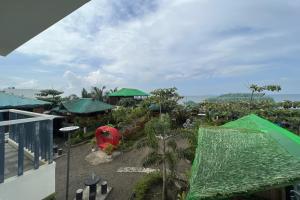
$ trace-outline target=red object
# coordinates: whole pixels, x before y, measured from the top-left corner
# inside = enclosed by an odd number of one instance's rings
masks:
[[[97,129],[95,135],[96,136],[97,146],[103,150],[104,149],[110,144],[114,146],[115,147],[118,145],[121,138],[121,136],[118,130],[115,128],[108,126],[102,126],[98,128]]]

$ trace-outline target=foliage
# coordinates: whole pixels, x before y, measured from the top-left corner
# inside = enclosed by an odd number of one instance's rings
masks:
[[[73,145],[78,144],[82,142],[87,141],[91,139],[95,136],[95,132],[94,131],[90,131],[85,134],[84,135],[83,131],[78,131],[71,139],[71,144]]]
[[[262,95],[263,96],[266,94],[262,93],[264,94],[261,94],[261,92],[266,91],[277,92],[281,91],[281,86],[277,85],[270,85],[260,86],[255,84],[251,84],[249,88],[251,91],[250,105],[248,106],[250,106],[250,110],[252,109],[253,97],[255,93],[258,93]]]
[[[162,199],[166,199],[167,193],[166,184],[168,179],[168,183],[173,183],[176,176],[176,167],[177,161],[180,157],[179,156],[179,151],[177,147],[177,144],[173,138],[176,134],[176,131],[171,131],[171,120],[168,114],[163,114],[159,117],[153,118],[145,124],[145,132],[147,136],[144,140],[140,142],[138,147],[143,147],[147,146],[151,148],[150,153],[144,158],[143,162],[143,166],[145,167],[153,165],[158,165],[162,164],[163,184],[162,195]],[[167,168],[170,170],[170,174],[168,177],[166,172]]]
[[[106,86],[102,86],[102,88],[94,87],[92,87],[92,89],[91,94],[93,99],[101,101],[105,101],[106,100],[105,93]]]
[[[161,183],[162,183],[162,175],[159,173],[151,173],[146,175],[140,180],[136,183],[133,190],[135,194],[135,199],[138,200],[144,200],[147,193],[150,189],[152,186],[157,185]]]
[[[180,99],[181,101],[182,97],[178,94],[176,86],[172,88],[156,89],[151,92],[151,96],[149,97],[143,101],[143,106],[149,108],[150,105],[157,104],[161,106],[161,111],[165,112],[169,112],[173,110],[177,105]]]
[[[252,96],[254,102],[264,102],[262,101],[269,102],[274,102],[274,99],[270,97],[267,97],[261,94],[253,94],[253,97],[251,93],[230,93],[228,94],[221,95],[217,97],[213,97],[206,99],[207,102],[214,103],[222,103],[239,102],[249,102]]]
[[[118,108],[113,110],[112,113],[112,117],[113,123],[115,123],[117,127],[121,129],[125,129],[127,127],[132,125],[134,126],[138,124],[141,119],[143,119],[147,120],[149,112],[144,108],[139,106],[140,107],[130,108],[121,106],[121,107]]]
[[[187,194],[184,190],[182,193],[178,194],[177,200],[185,200],[187,196]]]
[[[62,92],[57,90],[51,89],[44,89],[46,90],[42,90],[36,95],[38,96],[37,99],[50,102],[54,105],[52,106],[56,106],[62,101],[62,97],[60,95],[64,93]]]
[[[105,153],[108,153],[106,154],[111,155],[114,149],[114,146],[111,144],[107,144],[105,148],[103,149]]]
[[[91,89],[91,90],[89,93],[84,87],[81,92],[81,97],[84,98],[92,98],[100,101],[107,102],[109,93],[117,91],[117,88],[107,90],[106,86],[99,87],[93,86]]]
[[[96,147],[97,141],[95,136],[94,138],[90,140],[91,147],[94,148]]]
[[[191,117],[193,113],[190,107],[188,107],[181,105],[177,105],[171,113],[172,122],[172,126],[175,127],[182,127],[183,124]]]
[[[92,98],[91,92],[90,94],[84,87],[81,92],[81,97],[84,98]]]
[[[128,107],[135,107],[137,105],[138,101],[136,99],[132,98],[124,98],[120,99],[120,100],[117,105],[119,106]]]
[[[72,94],[68,96],[63,98],[62,101],[69,101],[77,99],[79,99],[79,98],[76,94]]]

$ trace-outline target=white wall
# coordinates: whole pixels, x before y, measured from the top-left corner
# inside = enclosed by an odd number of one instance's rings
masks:
[[[55,193],[55,167],[56,165],[54,161],[52,164],[47,164],[40,166],[40,168],[36,170],[31,170],[24,172],[24,175],[17,177],[13,177],[6,179],[4,183],[0,184],[0,200],[40,200],[54,193]]]

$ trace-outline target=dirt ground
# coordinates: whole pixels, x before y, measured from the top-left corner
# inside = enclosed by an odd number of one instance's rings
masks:
[[[148,151],[146,148],[137,150],[135,149],[129,152],[123,153],[119,156],[115,158],[112,162],[108,163],[100,164],[96,166],[90,165],[85,159],[86,155],[88,155],[91,151],[90,144],[84,144],[79,146],[71,148],[70,171],[69,199],[74,199],[75,197],[76,190],[80,188],[84,188],[84,180],[88,177],[93,173],[94,173],[102,178],[102,180],[107,180],[109,185],[113,187],[112,191],[107,199],[110,200],[128,200],[132,194],[132,190],[135,184],[141,177],[146,175],[141,173],[117,173],[116,171],[121,167],[142,167],[142,162],[143,158],[147,155]],[[67,157],[63,156],[55,160],[56,162],[56,194],[57,200],[61,200],[65,199],[66,175]],[[183,164],[184,167],[181,166],[183,162],[179,162],[180,168],[186,168],[189,166],[187,164]],[[66,148],[61,144],[58,146],[63,147],[65,154]],[[56,141],[57,144],[62,142]],[[182,173],[184,171],[178,170]]]

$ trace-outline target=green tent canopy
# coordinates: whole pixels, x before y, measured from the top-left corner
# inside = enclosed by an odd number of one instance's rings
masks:
[[[35,99],[28,98],[14,95],[5,93],[6,92],[0,92],[0,109],[15,109],[30,108],[34,108],[43,106],[48,105],[52,104],[48,102]]]
[[[85,114],[101,112],[109,110],[110,110],[114,107],[112,105],[90,98],[83,98],[79,99],[75,99],[70,101],[63,102],[60,106],[53,109],[52,111],[63,113],[68,113],[66,112],[77,114]]]
[[[149,94],[148,94],[143,91],[136,89],[127,88],[123,88],[115,92],[109,94],[108,96],[111,97],[127,97],[144,96],[149,96]]]
[[[249,115],[238,120],[226,124],[221,127],[211,128],[199,128],[198,145],[196,152],[196,156],[192,168],[192,174],[190,180],[190,189],[187,200],[206,199],[219,199],[228,198],[239,195],[248,194],[275,188],[280,188],[285,186],[292,185],[300,180],[300,138],[292,133],[270,122],[255,115]]]

